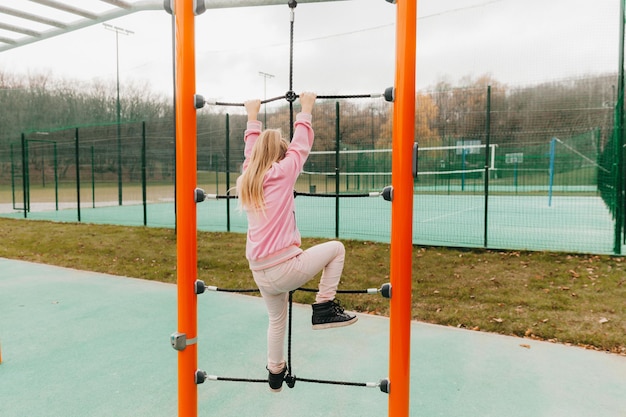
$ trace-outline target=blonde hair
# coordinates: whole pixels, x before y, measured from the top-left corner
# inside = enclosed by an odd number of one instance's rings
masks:
[[[252,149],[247,167],[237,182],[238,191],[240,206],[247,210],[259,210],[263,211],[265,208],[265,202],[263,190],[263,183],[265,175],[272,165],[274,163],[284,159],[288,146],[288,142],[283,138],[280,130],[276,129],[267,129],[260,134]]]

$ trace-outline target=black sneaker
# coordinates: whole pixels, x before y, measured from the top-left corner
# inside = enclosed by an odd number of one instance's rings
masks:
[[[345,313],[343,308],[336,299],[335,300],[322,303],[317,303],[312,305],[313,312],[312,317],[312,326],[314,330],[324,329],[351,325],[357,321],[357,317],[354,315]]]
[[[266,366],[266,369],[268,369],[268,381],[270,388],[271,392],[281,392],[285,374],[287,370],[287,365],[285,364],[284,368],[280,373],[276,374],[272,373]]]

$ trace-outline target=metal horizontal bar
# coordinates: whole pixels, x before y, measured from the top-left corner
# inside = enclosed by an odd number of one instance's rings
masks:
[[[0,6],[0,14],[4,13],[50,25],[58,26],[57,27],[40,33],[38,37],[25,37],[14,40],[14,43],[0,46],[0,52],[60,35],[120,17],[136,12],[146,10],[163,10],[163,0],[144,0],[132,4],[132,8],[128,9],[124,8],[117,8],[99,15],[94,19],[84,19],[68,24],[62,24],[34,15],[22,13],[18,14],[17,11]]]
[[[16,41],[10,38],[2,37],[0,37],[0,43],[5,43],[10,45],[14,45],[16,42]]]
[[[39,36],[39,32],[32,30],[31,30],[17,26],[12,25],[3,23],[0,23],[0,29],[1,29],[12,32],[21,33],[30,36]]]
[[[132,8],[132,4],[122,0],[100,0],[103,2],[119,7],[127,9],[131,9]]]
[[[96,19],[97,15],[86,10],[81,9],[53,0],[30,0],[33,2],[52,8],[80,16],[85,18],[92,19]]]
[[[205,0],[205,5],[206,9],[221,8],[248,7],[260,6],[277,5],[288,5],[288,0]],[[345,0],[297,0],[298,4],[310,3],[314,3],[336,1],[347,1]]]
[[[8,8],[9,7],[0,6],[0,14],[4,14],[40,23],[51,26],[54,26],[62,29],[66,28],[66,24],[58,21],[41,16],[25,12],[20,10]]]

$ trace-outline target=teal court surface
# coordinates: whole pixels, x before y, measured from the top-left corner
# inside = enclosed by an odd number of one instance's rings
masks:
[[[540,250],[605,254],[614,254],[615,224],[610,212],[599,196],[557,196],[549,202],[548,196],[490,196],[488,218],[485,217],[485,198],[478,195],[414,195],[413,244],[432,246],[470,247],[521,250]],[[299,229],[304,237],[315,237],[366,240],[389,242],[391,229],[391,205],[381,198],[343,198],[336,212],[335,198],[315,198],[303,196],[296,198],[296,214]],[[231,232],[245,233],[247,229],[246,220],[233,201],[228,208],[226,200],[208,200],[197,205],[197,226],[200,231],[226,231],[229,224]],[[133,226],[144,224],[144,207],[135,201],[119,207],[116,202],[109,202],[95,208],[85,204],[80,211],[81,222]],[[79,221],[75,203],[63,204],[58,211],[50,203],[33,203],[31,212],[27,213],[28,219],[67,222]],[[175,227],[175,208],[172,202],[149,204],[145,207],[145,225],[157,227]],[[12,218],[24,218],[24,211],[13,210],[9,204],[0,204],[0,216]],[[626,245],[622,245],[620,253],[626,253]]]
[[[0,367],[0,417],[47,416],[78,417],[131,416],[169,417],[177,415],[177,352],[170,346],[170,335],[177,330],[176,285],[172,285],[10,260],[0,259],[0,340],[3,358]],[[548,343],[413,322],[411,342],[411,416],[532,417],[626,417],[626,357]],[[279,393],[270,393],[266,384],[208,380],[198,386],[198,415],[227,417],[322,416],[362,417],[387,416],[388,395],[375,388],[319,384],[300,381]],[[310,306],[294,305],[292,363],[296,377],[373,383],[388,376],[388,318],[360,314],[357,324],[345,328],[316,331],[310,329]],[[227,293],[208,292],[198,297],[198,367],[211,375],[226,377],[264,378],[266,310],[261,298]]]

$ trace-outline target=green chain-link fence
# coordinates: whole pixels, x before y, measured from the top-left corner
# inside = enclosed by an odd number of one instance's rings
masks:
[[[622,247],[615,248],[615,205],[624,203],[617,197],[615,162],[619,156],[612,141],[614,121],[613,75],[513,89],[499,86],[451,89],[417,94],[416,141],[420,143],[419,172],[414,184],[414,244],[609,253],[621,253]],[[172,227],[175,219],[174,199],[175,159],[172,121],[148,122],[90,126],[24,133],[0,148],[0,182],[3,212],[5,216]],[[340,198],[360,193],[375,193],[391,183],[391,104],[371,99],[352,102],[318,102],[314,116],[316,142],[295,190],[310,196],[298,196],[298,223],[304,235],[388,241],[391,203],[379,198]],[[243,158],[243,133],[246,119],[240,108],[227,115],[222,108],[200,111],[198,122],[198,186],[213,194],[224,195],[234,186]],[[245,217],[238,212],[236,202],[219,200],[198,205],[198,225],[199,229],[245,231]],[[268,108],[268,125],[289,132],[289,116],[286,107]]]

